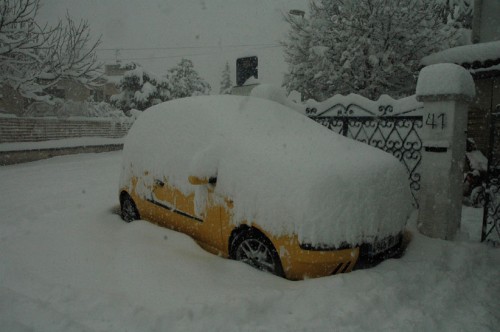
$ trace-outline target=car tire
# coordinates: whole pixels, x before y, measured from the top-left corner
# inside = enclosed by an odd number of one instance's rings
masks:
[[[124,221],[128,223],[134,220],[136,220],[140,219],[139,213],[135,204],[133,200],[128,194],[125,193],[121,195],[120,203],[121,209],[121,217]]]
[[[248,264],[260,270],[269,272],[278,276],[284,277],[284,274],[282,266],[278,253],[269,239],[259,231],[251,229],[249,229],[239,233],[232,242],[231,247],[231,258]]]

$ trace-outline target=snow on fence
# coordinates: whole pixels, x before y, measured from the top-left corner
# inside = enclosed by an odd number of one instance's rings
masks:
[[[338,133],[365,143],[391,153],[401,161],[408,171],[411,191],[418,206],[418,192],[420,188],[420,180],[421,176],[419,168],[422,157],[422,140],[419,133],[423,125],[422,113],[423,103],[417,101],[415,96],[396,100],[386,95],[381,96],[376,102],[357,95],[351,94],[346,96],[337,95],[321,103],[313,102],[308,102],[306,113],[310,118]]]
[[[7,117],[0,117],[0,143],[21,142],[35,142],[68,138],[85,137],[95,137],[118,138],[125,136],[132,124],[128,119],[120,120],[121,119],[91,118],[70,118],[66,119],[52,118],[29,118]]]
[[[90,118],[78,117],[62,119],[53,117],[25,118],[20,118],[13,116],[0,116],[0,165],[7,165],[37,160],[62,155],[89,152],[100,152],[117,150],[122,148],[121,138],[126,135],[133,122],[126,118]]]

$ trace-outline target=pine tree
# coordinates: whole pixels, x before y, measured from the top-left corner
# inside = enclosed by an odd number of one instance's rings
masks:
[[[211,88],[209,84],[199,76],[199,74],[194,70],[194,66],[191,60],[186,59],[182,59],[178,65],[168,71],[168,76],[172,85],[171,98],[174,99],[200,95],[206,95],[210,93]]]
[[[421,57],[454,44],[457,30],[455,26],[445,24],[439,16],[439,5],[433,0],[319,0],[310,4],[310,16],[306,18],[288,16],[286,20],[290,23],[289,38],[283,43],[285,48],[285,58],[289,66],[289,71],[284,80],[284,85],[288,91],[296,90],[302,93],[305,98],[323,100],[336,94],[357,93],[376,100],[381,94],[389,94],[396,97],[413,93]]]
[[[220,94],[231,94],[232,88],[231,74],[230,71],[229,64],[230,63],[226,62],[224,69],[222,73],[222,78],[220,84]]]
[[[120,93],[111,97],[111,103],[116,107],[126,111],[133,109],[144,110],[151,106],[171,99],[171,93],[172,87],[168,78],[169,77],[158,77],[146,71],[141,67],[134,63],[123,65],[127,70],[120,82]]]

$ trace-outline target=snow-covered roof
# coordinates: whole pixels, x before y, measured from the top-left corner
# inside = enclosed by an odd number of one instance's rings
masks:
[[[345,241],[354,244],[372,240],[377,236],[395,235],[403,228],[411,208],[412,199],[405,169],[393,155],[337,134],[289,108],[271,101],[258,98],[225,95],[227,96],[204,96],[174,100],[151,107],[138,117],[125,139],[124,158],[121,182],[121,187],[129,187],[131,176],[143,176],[148,171],[147,181],[164,178],[187,195],[194,192],[198,212],[205,200],[202,186],[193,186],[188,181],[188,176],[208,177],[217,176],[216,194],[234,200],[233,222],[255,222],[274,235],[297,234],[302,241],[314,244],[340,245]],[[148,189],[143,192],[138,188],[139,195],[148,195]]]
[[[122,80],[123,75],[103,75],[103,79],[108,83],[112,83],[116,85],[120,84],[121,78]]]
[[[497,65],[500,65],[500,41],[495,41],[493,42],[483,43],[461,46],[449,49],[429,55],[421,60],[422,65],[426,66],[428,65],[442,63],[453,63],[461,65],[463,67],[472,71],[488,69],[489,70],[500,69]]]

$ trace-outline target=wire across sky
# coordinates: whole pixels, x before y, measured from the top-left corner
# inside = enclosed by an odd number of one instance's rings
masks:
[[[142,51],[153,51],[176,50],[190,50],[197,49],[201,50],[206,49],[215,49],[234,48],[249,47],[261,49],[282,47],[280,44],[241,44],[223,45],[201,46],[185,46],[165,47],[161,47],[125,48],[98,48],[97,51],[102,52],[110,52],[135,51],[133,52]],[[172,55],[158,56],[136,57],[121,57],[120,55],[120,60],[153,60],[160,59],[177,58],[199,56],[205,56],[217,54],[213,52],[208,53],[180,54]],[[102,60],[109,61],[116,59],[114,58],[102,58]]]

